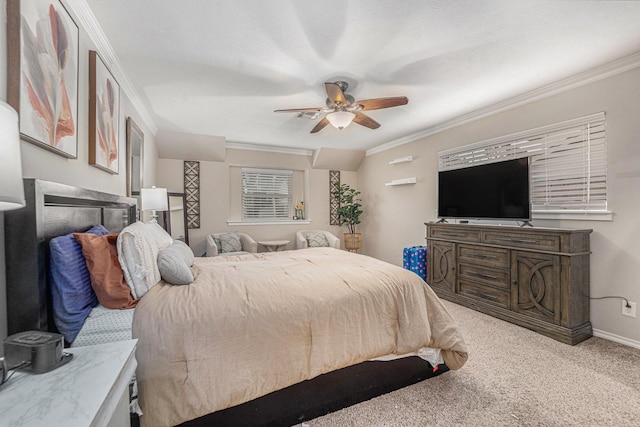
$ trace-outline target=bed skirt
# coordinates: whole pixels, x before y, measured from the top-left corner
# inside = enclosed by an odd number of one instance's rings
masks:
[[[330,372],[242,404],[206,415],[184,423],[179,427],[238,426],[290,426],[313,419],[372,398],[439,375],[449,370],[446,365],[440,364],[434,369],[430,363],[416,356],[412,356],[389,361],[369,361]]]

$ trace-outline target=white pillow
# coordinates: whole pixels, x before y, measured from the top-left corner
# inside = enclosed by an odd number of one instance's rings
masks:
[[[150,231],[151,227],[146,227],[146,224],[139,221],[128,226],[120,232],[117,241],[118,258],[126,281],[131,290],[132,296],[136,299],[141,298],[147,291],[161,280],[161,276],[157,264],[157,258],[159,250],[158,243]]]
[[[143,224],[149,233],[155,240],[159,249],[163,249],[169,246],[173,243],[173,239],[158,223],[152,222],[148,222]]]
[[[138,252],[135,247],[134,236],[130,234],[121,234],[118,236],[117,245],[118,258],[127,284],[131,290],[132,295],[134,299],[138,299],[136,289],[143,289],[146,285],[144,280],[147,274],[147,268],[143,265]]]
[[[159,251],[158,258],[158,267],[164,281],[170,284],[177,285],[186,285],[192,283],[194,279],[190,268],[193,264],[194,260],[194,255],[191,249],[182,241],[176,240],[172,245]]]

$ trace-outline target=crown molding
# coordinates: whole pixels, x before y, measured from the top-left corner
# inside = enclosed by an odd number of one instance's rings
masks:
[[[149,130],[154,135],[157,133],[158,129],[147,108],[141,99],[138,93],[124,71],[118,58],[91,9],[85,0],[64,0],[65,5],[72,10],[79,22],[85,30],[95,45],[97,51],[107,67],[114,76],[136,110],[141,119]]]
[[[281,154],[285,154],[305,156],[312,156],[314,152],[311,150],[282,147],[241,142],[227,141],[226,146],[227,149],[231,149],[244,150],[265,152]]]
[[[365,151],[367,156],[382,152],[438,133],[451,128],[456,127],[475,120],[495,114],[576,88],[640,67],[640,51],[628,56],[545,86],[474,111],[430,127],[418,132],[389,142]]]

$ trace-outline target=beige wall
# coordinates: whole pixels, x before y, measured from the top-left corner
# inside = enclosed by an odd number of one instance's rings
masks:
[[[606,125],[608,149],[608,179],[609,207],[614,213],[613,221],[534,221],[534,225],[557,227],[594,229],[591,238],[591,296],[622,295],[635,302],[640,302],[640,222],[639,217],[640,208],[640,69],[636,69],[564,93],[465,124],[399,147],[366,157],[358,172],[358,181],[366,203],[366,214],[362,229],[365,234],[365,253],[401,266],[402,247],[424,244],[425,229],[424,222],[436,220],[437,194],[437,154],[440,150],[493,138],[602,111],[606,112]],[[621,316],[621,300],[606,299],[591,302],[591,319],[596,332],[603,335],[611,334],[640,346],[640,317],[635,319]],[[417,176],[417,185],[387,187],[383,184],[389,180]],[[414,162],[389,165],[390,160],[410,155],[414,155]]]
[[[77,129],[78,135],[78,159],[67,159],[27,142],[21,142],[23,176],[27,178],[37,178],[122,195],[126,193],[125,139],[126,131],[126,117],[131,116],[145,134],[144,159],[144,185],[152,185],[155,180],[157,160],[157,152],[153,136],[133,107],[126,94],[121,90],[121,104],[119,145],[120,155],[119,174],[113,175],[88,164],[88,50],[95,50],[95,46],[84,31],[80,26],[80,37],[78,111]],[[0,0],[0,99],[6,101],[7,92],[6,11],[6,0]],[[6,313],[4,249],[4,215],[0,211],[0,340],[5,337],[7,332]],[[2,350],[0,345],[0,355]]]
[[[305,229],[321,229],[328,230],[339,236],[346,230],[339,227],[329,225],[329,170],[311,168],[311,156],[232,149],[227,149],[225,162],[200,161],[200,228],[189,230],[190,245],[197,256],[205,253],[205,238],[209,233],[235,230],[250,234],[255,240],[268,239],[283,239],[290,240],[289,248],[295,248],[295,232]],[[302,189],[296,186],[296,195],[306,203],[306,219],[312,220],[310,224],[297,223],[285,225],[249,225],[229,226],[226,221],[239,219],[238,209],[234,209],[232,205],[237,203],[239,195],[239,175],[232,173],[242,166],[250,167],[283,169],[298,171],[307,178]],[[183,192],[183,160],[159,159],[157,185],[167,187],[169,192]],[[357,187],[357,172],[342,171],[341,182]]]

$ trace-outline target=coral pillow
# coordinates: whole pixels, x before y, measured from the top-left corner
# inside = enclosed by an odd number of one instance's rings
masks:
[[[130,289],[126,282],[117,256],[116,245],[118,234],[110,234],[103,236],[98,236],[87,234],[74,233],[74,237],[82,247],[82,251],[91,279],[91,284],[100,304],[107,308],[116,309],[126,309],[135,307],[138,300],[134,300],[131,294]]]

